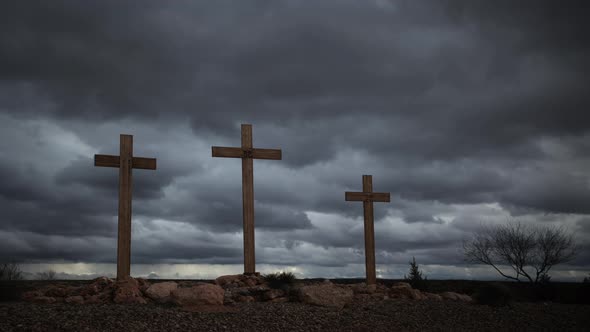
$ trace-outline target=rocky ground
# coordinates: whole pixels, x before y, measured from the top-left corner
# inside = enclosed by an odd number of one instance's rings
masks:
[[[590,324],[590,306],[582,306],[559,304],[516,304],[510,307],[493,307],[462,302],[426,300],[422,301],[397,299],[381,300],[372,300],[347,306],[342,309],[310,305],[302,303],[271,303],[267,302],[243,303],[232,306],[229,312],[210,312],[166,305],[132,305],[110,304],[73,305],[64,303],[52,304],[33,304],[24,302],[0,303],[0,331],[9,331],[198,331],[508,331],[586,331]]]
[[[56,282],[22,294],[22,301],[0,302],[0,331],[167,331],[172,330],[235,331],[363,331],[498,330],[547,331],[587,330],[590,325],[590,305],[579,305],[548,303],[516,303],[501,307],[476,304],[468,295],[449,292],[433,293],[421,292],[404,283],[368,287],[363,284],[337,285],[330,282],[317,282],[309,284],[269,286],[261,276],[234,275],[221,277],[211,283],[193,282],[153,282],[131,278],[117,282],[107,278],[98,278],[87,284],[76,286]]]

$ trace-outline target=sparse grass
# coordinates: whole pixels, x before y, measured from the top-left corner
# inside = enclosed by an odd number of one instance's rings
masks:
[[[267,274],[263,276],[264,280],[268,283],[269,287],[277,289],[282,289],[284,290],[289,288],[296,283],[297,279],[293,273],[289,272],[281,272],[279,273],[275,273]]]

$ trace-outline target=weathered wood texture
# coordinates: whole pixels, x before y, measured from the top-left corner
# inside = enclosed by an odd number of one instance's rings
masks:
[[[117,279],[120,280],[130,275],[131,230],[132,208],[132,168],[156,170],[156,159],[150,158],[133,157],[133,135],[120,135],[120,152],[119,156],[107,155],[95,155],[95,166],[106,167],[115,167],[119,168],[119,194],[118,217],[118,233],[117,256]]]
[[[119,276],[130,276],[131,223],[132,209],[132,167],[133,141],[131,135],[121,135],[120,144],[119,188],[118,232],[117,267],[117,279],[122,278]]]
[[[97,154],[95,157],[95,166],[107,167],[111,167],[120,168],[120,156],[107,155],[103,155]],[[152,158],[132,157],[132,168],[138,169],[142,169],[155,170],[156,168],[156,159]]]
[[[263,149],[253,148],[249,149],[230,147],[222,147],[212,146],[212,156],[215,157],[238,158],[245,158],[250,157],[256,159],[281,160],[282,156],[281,150],[277,149]]]
[[[348,201],[363,201],[367,200],[375,202],[390,202],[390,194],[388,193],[375,193],[355,192],[345,192],[345,200]]]
[[[242,186],[243,208],[243,225],[244,265],[244,273],[250,274],[255,272],[255,254],[254,209],[253,176],[253,162],[252,155],[248,156],[247,152],[251,151],[252,147],[252,130],[251,125],[241,125],[241,147],[246,154],[242,159]]]
[[[363,175],[363,192],[345,192],[345,201],[363,201],[364,219],[365,260],[366,270],[366,283],[370,285],[376,283],[375,245],[374,236],[374,221],[373,202],[390,202],[390,193],[372,193],[372,175]]]
[[[243,234],[244,256],[244,274],[252,274],[256,272],[255,265],[255,237],[253,175],[253,159],[260,159],[279,160],[283,157],[280,149],[263,149],[253,148],[252,139],[252,126],[249,124],[241,124],[241,147],[224,147],[212,146],[212,157],[242,158],[242,186],[243,208]]]

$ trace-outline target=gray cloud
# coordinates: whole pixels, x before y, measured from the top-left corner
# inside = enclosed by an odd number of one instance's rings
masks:
[[[301,264],[315,250],[326,250],[313,263],[323,266],[343,266],[363,259],[354,253],[362,249],[362,226],[350,222],[362,218],[361,203],[344,201],[344,191],[361,191],[361,174],[373,174],[375,191],[392,193],[392,203],[374,205],[381,261],[403,263],[411,253],[432,264],[459,264],[460,256],[454,248],[473,228],[472,221],[513,215],[535,222],[575,225],[571,215],[585,221],[590,197],[589,163],[590,100],[586,91],[589,52],[587,10],[582,1],[565,5],[547,1],[525,2],[443,1],[428,3],[412,1],[322,1],[312,2],[275,1],[157,2],[102,1],[90,4],[67,1],[21,1],[5,5],[0,15],[0,203],[3,213],[0,230],[23,239],[10,253],[19,258],[39,260],[62,259],[112,262],[116,236],[117,170],[92,166],[93,153],[117,154],[119,133],[135,134],[135,154],[158,159],[158,171],[134,171],[134,215],[139,226],[154,220],[171,223],[171,235],[188,226],[196,243],[182,243],[167,237],[153,243],[158,233],[139,233],[133,253],[136,262],[173,262],[240,263],[241,242],[218,246],[219,239],[242,230],[240,161],[211,157],[210,146],[240,146],[239,123],[252,123],[255,147],[283,149],[283,161],[254,161],[256,229],[283,242],[261,241],[260,262]],[[61,247],[60,241],[78,243],[94,235],[113,245]],[[418,229],[435,229],[430,239],[422,238]]]

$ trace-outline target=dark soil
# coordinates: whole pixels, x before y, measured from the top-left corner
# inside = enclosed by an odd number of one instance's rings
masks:
[[[519,303],[503,307],[494,307],[449,301],[371,300],[367,302],[357,303],[340,310],[295,303],[246,303],[231,307],[234,312],[192,312],[176,307],[150,304],[146,305],[99,305],[33,304],[22,302],[10,302],[0,303],[0,331],[173,331],[386,331],[587,331],[590,326],[590,305]]]

